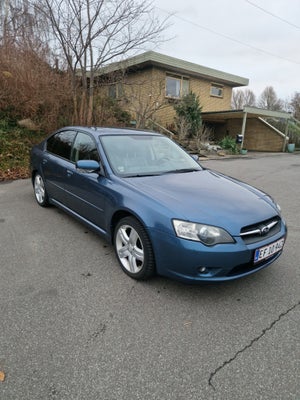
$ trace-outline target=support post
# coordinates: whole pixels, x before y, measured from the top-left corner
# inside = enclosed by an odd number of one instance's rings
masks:
[[[289,119],[286,119],[285,133],[283,146],[282,152],[285,152],[286,146],[288,139],[288,129]]]
[[[244,137],[246,128],[247,112],[244,111],[243,121],[242,126],[242,130],[241,135],[242,133],[242,139],[241,148],[243,148],[244,141]]]

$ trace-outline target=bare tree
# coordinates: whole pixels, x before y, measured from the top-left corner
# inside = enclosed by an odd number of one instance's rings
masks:
[[[239,110],[243,108],[244,104],[244,98],[243,91],[241,90],[233,90],[231,102],[231,106],[233,110],[234,109]]]
[[[0,2],[0,108],[3,114],[12,119],[29,119],[42,129],[49,130],[57,127],[58,121],[61,117],[61,109],[64,108],[65,122],[73,111],[69,101],[72,97],[69,91],[69,84],[67,76],[60,73],[51,67],[49,63],[53,58],[48,41],[51,37],[44,14],[39,12],[39,9],[35,7],[34,1],[24,0],[5,0]]]
[[[276,93],[273,87],[271,86],[267,86],[264,90],[259,98],[258,105],[259,107],[270,110],[274,111],[278,111],[283,110],[284,106],[284,104],[282,100],[278,98]]]
[[[0,45],[5,48],[12,46],[16,48],[33,52],[39,56],[46,57],[50,60],[49,53],[50,48],[48,44],[50,39],[49,28],[44,14],[40,13],[38,9],[34,4],[39,2],[36,0],[3,0],[0,3],[0,18],[1,22],[0,27]]]
[[[166,27],[166,20],[160,21],[156,16],[149,0],[62,0],[41,0],[38,7],[48,17],[61,50],[67,63],[68,69],[72,77],[72,81],[75,117],[78,123],[90,125],[93,121],[93,113],[95,86],[95,73],[103,66],[126,55],[132,51],[135,51],[147,43],[157,43]],[[80,77],[80,86],[78,86],[78,77]]]
[[[163,95],[165,87],[164,86],[164,80],[155,80],[150,82],[144,78],[138,79],[133,83],[126,81],[126,76],[124,77],[123,86],[124,90],[123,99],[128,110],[136,119],[136,128],[144,128],[149,127],[149,123],[155,119],[155,114],[160,110],[168,106]],[[147,87],[147,91],[145,91],[145,87]]]
[[[291,105],[294,117],[298,120],[300,120],[300,92],[295,92],[291,100],[290,105]]]
[[[244,106],[255,106],[256,104],[256,97],[254,93],[249,89],[246,89],[244,92]]]
[[[232,96],[232,100],[231,105],[233,109],[242,109],[246,106],[255,106],[256,104],[256,98],[254,94],[250,89],[245,89],[247,90],[234,90]]]

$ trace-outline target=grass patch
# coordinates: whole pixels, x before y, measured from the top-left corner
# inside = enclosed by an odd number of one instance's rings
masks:
[[[40,142],[46,135],[43,133],[30,131],[26,129],[11,125],[10,123],[2,120],[0,123],[0,181],[28,178],[30,176],[29,159],[31,147],[35,144]]]

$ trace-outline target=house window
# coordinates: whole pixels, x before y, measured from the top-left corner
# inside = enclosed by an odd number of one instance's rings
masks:
[[[123,95],[123,88],[122,83],[118,82],[120,83],[111,84],[108,89],[108,96],[114,99],[117,99],[122,97]]]
[[[166,76],[166,97],[175,98],[180,98],[189,93],[189,80],[188,78],[176,75],[170,75],[170,74]]]
[[[221,85],[216,84],[212,83],[211,86],[210,91],[210,95],[216,97],[223,97],[223,86]]]

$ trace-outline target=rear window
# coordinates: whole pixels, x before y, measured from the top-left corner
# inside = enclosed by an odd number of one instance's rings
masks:
[[[71,150],[74,139],[76,135],[76,132],[72,131],[64,131],[56,134],[51,137],[47,140],[47,151],[56,155],[62,157],[66,159],[70,159]]]

